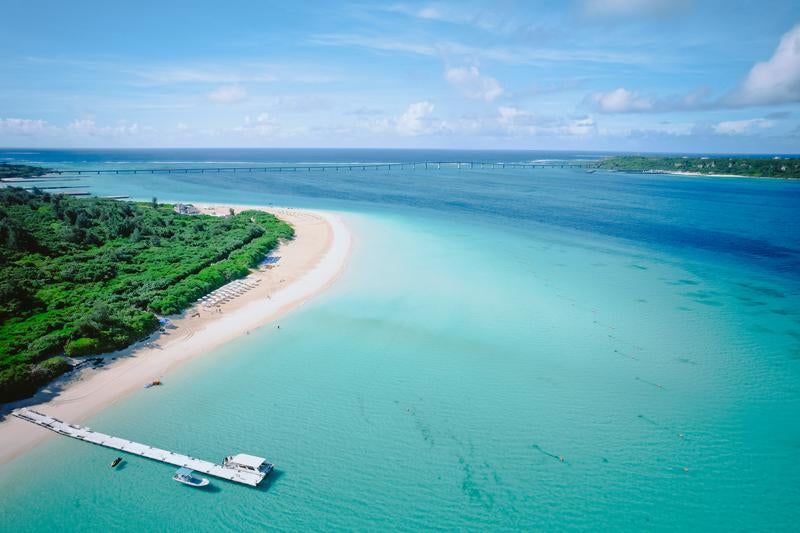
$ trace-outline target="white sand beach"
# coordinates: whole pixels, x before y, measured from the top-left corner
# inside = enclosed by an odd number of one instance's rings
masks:
[[[79,423],[155,379],[160,379],[168,386],[169,373],[178,365],[279,318],[329,286],[344,268],[350,251],[351,237],[343,221],[334,214],[318,211],[248,206],[194,204],[207,214],[227,214],[230,209],[263,209],[292,224],[295,230],[295,240],[282,244],[273,254],[281,259],[270,268],[254,271],[246,279],[253,288],[217,307],[194,306],[178,317],[172,317],[165,331],[126,349],[106,356],[109,361],[100,370],[88,369],[75,372],[56,381],[50,389],[45,389],[34,398],[17,402],[9,406],[27,406],[71,423]],[[4,413],[6,418],[0,423],[0,464],[7,462],[55,434]]]
[[[688,171],[681,171],[671,170],[669,171],[664,171],[663,174],[669,174],[685,176],[708,177],[742,178],[766,179],[761,177],[755,176],[748,176],[735,174],[719,173],[704,173]],[[777,179],[783,179],[782,177]]]

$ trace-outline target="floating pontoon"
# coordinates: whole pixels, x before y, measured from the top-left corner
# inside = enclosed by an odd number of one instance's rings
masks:
[[[273,468],[265,459],[245,454],[240,454],[228,457],[222,465],[146,445],[120,438],[96,432],[88,428],[66,423],[60,420],[30,409],[22,408],[12,411],[14,416],[68,437],[132,454],[196,471],[227,480],[256,487]]]

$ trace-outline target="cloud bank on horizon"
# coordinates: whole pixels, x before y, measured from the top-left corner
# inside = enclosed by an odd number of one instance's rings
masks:
[[[184,1],[122,3],[13,0],[0,8],[6,23],[0,37],[0,146],[15,147],[289,147],[413,147],[776,153],[800,153],[800,2],[780,0],[736,6],[726,2],[694,0],[463,1],[421,2],[284,3],[231,0],[223,6]]]

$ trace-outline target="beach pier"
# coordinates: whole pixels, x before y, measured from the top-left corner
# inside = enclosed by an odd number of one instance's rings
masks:
[[[22,408],[12,411],[13,416],[25,421],[35,424],[64,436],[101,446],[121,451],[133,455],[189,469],[222,479],[255,487],[262,481],[265,476],[263,472],[253,471],[244,471],[177,453],[94,431],[89,428],[66,423],[58,419],[27,408]]]

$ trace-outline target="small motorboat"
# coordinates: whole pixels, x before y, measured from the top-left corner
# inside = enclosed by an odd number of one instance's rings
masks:
[[[122,462],[122,457],[117,457],[110,463],[111,468],[114,468],[119,465],[120,462]]]
[[[209,480],[198,476],[194,475],[194,471],[186,467],[182,467],[176,471],[173,477],[174,480],[186,485],[197,487],[203,487],[209,485]]]
[[[154,380],[144,385],[145,390],[154,386],[158,386],[162,385],[162,382],[159,380]]]

